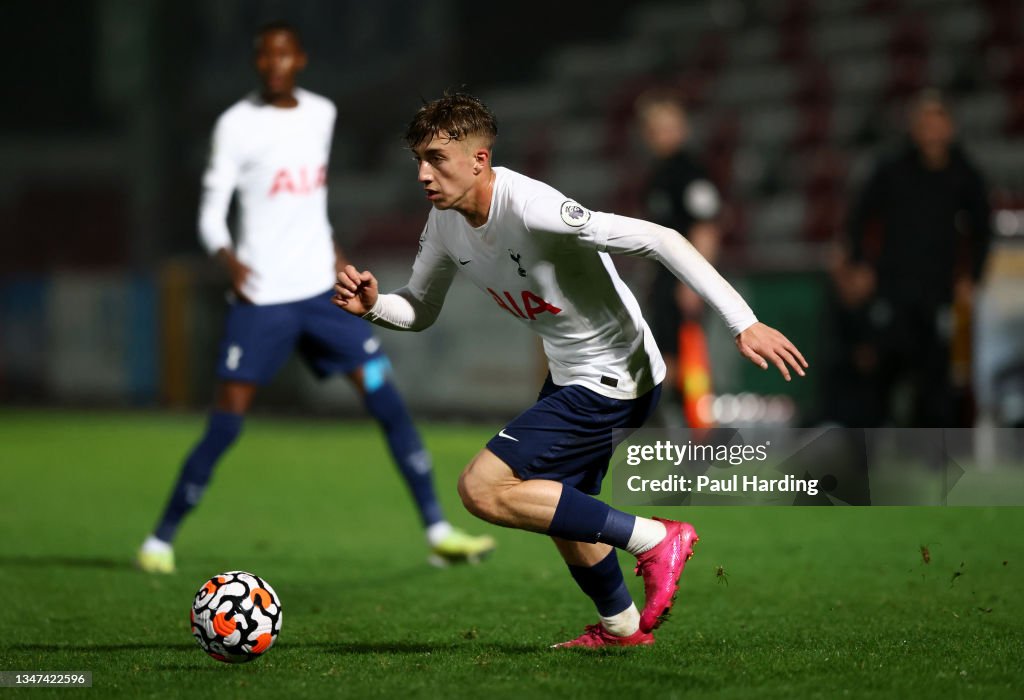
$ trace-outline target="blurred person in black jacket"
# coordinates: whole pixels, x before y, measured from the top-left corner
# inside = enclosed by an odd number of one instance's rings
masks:
[[[716,261],[721,238],[717,221],[721,208],[719,192],[709,178],[705,169],[688,147],[690,131],[686,111],[677,95],[669,91],[653,90],[637,99],[636,114],[644,142],[655,161],[644,193],[645,215],[648,220],[679,232],[713,265]],[[657,267],[646,309],[651,329],[668,369],[665,386],[674,388],[665,398],[682,399],[686,421],[692,427],[701,427],[705,423],[696,414],[696,402],[710,391],[710,374],[706,356],[706,344],[701,327],[704,304],[698,294],[681,282],[662,266]],[[681,347],[680,337],[686,337],[688,347]],[[667,405],[675,402],[662,400]]]
[[[982,274],[992,235],[987,190],[982,176],[955,139],[955,125],[947,104],[938,92],[929,90],[916,97],[909,112],[909,137],[897,152],[881,158],[852,204],[847,225],[845,255],[835,269],[836,295],[839,305],[835,342],[842,354],[833,370],[828,401],[828,417],[853,428],[894,424],[918,427],[953,427],[958,423],[950,357],[954,305],[969,309],[974,287]],[[899,396],[910,398],[900,407]]]

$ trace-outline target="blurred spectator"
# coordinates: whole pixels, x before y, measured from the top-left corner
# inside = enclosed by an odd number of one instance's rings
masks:
[[[716,220],[721,208],[719,193],[702,166],[688,148],[689,128],[686,111],[678,97],[672,92],[655,90],[639,96],[636,105],[636,112],[644,142],[655,160],[645,192],[645,215],[648,220],[678,231],[712,264],[716,262],[720,235]],[[706,345],[700,325],[704,301],[663,266],[658,265],[647,306],[647,317],[668,369],[665,386],[671,388],[663,404],[671,406],[681,399],[688,424],[700,428],[700,422],[694,413],[696,400],[710,391],[710,377],[706,357]],[[680,336],[687,337],[687,348],[681,348]]]
[[[834,268],[838,309],[835,339],[839,355],[831,371],[826,400],[828,418],[855,428],[892,424],[919,427],[952,427],[965,421],[955,411],[956,397],[951,378],[951,345],[954,306],[969,310],[975,284],[982,273],[991,238],[990,211],[984,179],[956,141],[953,118],[941,94],[928,89],[913,101],[909,114],[909,137],[897,152],[879,160],[852,205],[846,232],[846,249]]]

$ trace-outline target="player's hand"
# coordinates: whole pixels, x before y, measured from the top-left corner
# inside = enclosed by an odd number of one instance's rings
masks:
[[[797,348],[780,332],[762,323],[758,322],[736,335],[735,342],[740,353],[762,369],[767,369],[770,363],[776,366],[786,381],[791,381],[788,364],[801,377],[805,376],[805,370],[809,365]]]
[[[232,289],[238,298],[248,303],[253,303],[244,290],[246,285],[257,275],[252,269],[240,261],[238,259],[231,250],[224,248],[218,251],[217,257],[224,266],[228,273]]]
[[[360,271],[351,265],[347,265],[337,274],[337,282],[334,287],[335,294],[331,301],[337,306],[355,315],[364,316],[376,303],[379,293],[377,279],[368,271]]]

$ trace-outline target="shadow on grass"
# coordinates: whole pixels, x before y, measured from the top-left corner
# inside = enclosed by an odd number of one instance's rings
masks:
[[[49,555],[39,556],[17,555],[0,556],[0,567],[55,568],[83,568],[117,570],[128,570],[134,568],[131,560],[96,557],[77,557],[65,555]]]
[[[157,650],[164,651],[186,651],[195,652],[199,646],[195,643],[188,644],[184,643],[165,644],[153,643],[125,643],[123,644],[14,644],[5,646],[8,650],[19,651],[50,652],[54,653],[65,652],[107,652],[150,651]]]
[[[79,557],[69,555],[57,554],[36,556],[26,555],[0,555],[0,567],[39,568],[63,568],[134,571],[141,574],[131,558]],[[385,587],[397,588],[415,583],[419,580],[436,576],[443,570],[422,563],[391,570],[380,576],[361,575],[350,578],[340,578],[335,582],[345,586],[346,590],[379,589]],[[208,559],[200,557],[180,567],[181,570],[171,575],[161,575],[155,578],[168,579],[184,575],[193,576],[193,572],[202,572],[203,578],[209,570],[225,571],[232,569],[219,560],[211,560],[210,566],[204,563]],[[308,586],[311,590],[318,589],[324,584],[319,581]],[[302,590],[304,584],[297,582],[292,584],[292,588]],[[297,559],[293,561],[309,564],[309,560]],[[372,571],[368,563],[364,568]],[[346,564],[346,568],[351,568],[351,564]]]
[[[279,647],[283,650],[300,649],[304,651],[311,650],[322,653],[344,655],[405,654],[419,654],[449,652],[490,651],[506,654],[533,653],[544,649],[537,645],[520,645],[500,643],[480,643],[476,642],[450,643],[388,642],[379,643],[313,642],[289,642]],[[180,643],[168,644],[150,643],[125,644],[8,644],[7,649],[14,651],[59,653],[64,652],[104,652],[163,651],[195,653],[199,650],[196,644]]]
[[[543,648],[536,645],[519,645],[499,643],[467,642],[461,643],[426,643],[408,642],[362,643],[330,642],[308,643],[289,643],[286,648],[298,648],[306,650],[314,650],[322,653],[344,655],[403,654],[417,654],[451,652],[484,651],[491,651],[510,654],[534,653]]]

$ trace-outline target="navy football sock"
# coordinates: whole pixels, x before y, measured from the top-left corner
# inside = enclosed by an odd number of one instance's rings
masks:
[[[636,520],[636,516],[609,507],[607,518],[600,536],[599,541],[620,548],[625,549],[629,543]]]
[[[183,518],[194,508],[199,501],[210,479],[214,466],[223,454],[237,438],[242,428],[243,415],[215,411],[210,414],[205,434],[192,450],[183,466],[162,517],[154,533],[157,538],[166,542],[172,542]]]
[[[561,496],[547,534],[567,540],[582,542],[602,542],[618,548],[625,548],[629,541],[635,521],[635,516],[614,509],[602,502],[570,486],[563,484]]]
[[[600,615],[604,617],[611,617],[629,608],[633,601],[627,588],[618,562],[616,550],[612,549],[606,558],[591,567],[568,565],[569,571],[581,590],[593,600]]]
[[[385,434],[387,443],[393,459],[412,494],[425,528],[445,519],[434,490],[430,456],[424,447],[421,440],[398,392],[387,380],[371,391],[367,388],[364,400],[366,408],[379,423]]]

